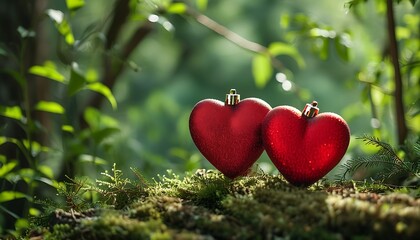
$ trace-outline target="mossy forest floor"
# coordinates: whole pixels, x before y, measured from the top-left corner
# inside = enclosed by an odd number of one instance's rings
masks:
[[[219,173],[214,171],[200,170],[183,178],[170,174],[152,183],[145,183],[140,176],[137,182],[122,178],[118,173],[105,174],[109,181],[100,181],[98,187],[90,187],[88,192],[95,191],[100,198],[91,206],[81,204],[71,192],[81,191],[83,186],[72,185],[73,190],[67,192],[67,206],[53,211],[33,221],[34,226],[32,231],[27,234],[30,239],[125,239],[313,239],[420,239],[420,208],[419,189],[393,188],[379,184],[348,182],[334,184],[319,183],[307,188],[300,188],[289,185],[282,177],[258,173],[233,180],[229,180]]]

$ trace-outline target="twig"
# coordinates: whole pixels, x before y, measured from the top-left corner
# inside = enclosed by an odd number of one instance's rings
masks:
[[[125,64],[125,61],[131,54],[136,48],[141,41],[143,41],[146,36],[153,30],[153,26],[152,23],[147,21],[140,27],[135,31],[129,40],[128,40],[123,49],[120,56],[119,56],[124,62]],[[118,68],[119,72],[115,71],[119,76],[121,69],[122,71],[122,67]]]
[[[114,11],[114,15],[111,22],[107,32],[106,37],[107,43],[106,41],[105,49],[108,50],[112,48],[125,22],[126,22],[130,12],[129,0],[120,0],[115,2]]]
[[[206,16],[195,11],[189,8],[188,13],[192,16],[201,24],[222,36],[237,45],[245,49],[255,52],[259,53],[267,51],[266,47],[263,46],[259,44],[248,40],[244,38],[238,34],[230,30],[224,26],[218,23]]]
[[[394,98],[396,114],[396,118],[398,134],[398,142],[401,146],[403,144],[406,138],[407,134],[407,128],[405,120],[405,114],[403,100],[403,87],[401,73],[399,64],[398,47],[396,39],[395,28],[394,12],[393,7],[393,0],[387,0],[387,24],[388,32],[389,48],[389,52],[394,70],[394,75],[395,87]]]
[[[386,89],[373,83],[373,82],[361,79],[359,79],[359,81],[368,85],[372,89],[374,89],[380,92],[385,95],[392,96],[394,95],[394,92],[392,90]]]
[[[280,71],[284,69],[282,62],[277,59],[269,53],[268,48],[260,44],[249,40],[230,30],[224,26],[218,23],[212,19],[188,7],[187,14],[191,16],[199,23],[233,43],[238,46],[249,51],[256,53],[265,54],[269,54],[271,58],[271,62],[273,67]]]

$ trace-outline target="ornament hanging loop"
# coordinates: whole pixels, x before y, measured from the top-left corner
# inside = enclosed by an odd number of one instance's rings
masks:
[[[312,101],[312,103],[308,104],[310,103],[306,104],[306,105],[302,111],[302,115],[308,117],[308,118],[312,118],[319,114],[318,102],[316,101]]]
[[[236,89],[231,89],[227,95],[226,93],[225,104],[225,105],[232,106],[233,106],[239,103],[240,101],[240,96],[241,95],[237,94]]]

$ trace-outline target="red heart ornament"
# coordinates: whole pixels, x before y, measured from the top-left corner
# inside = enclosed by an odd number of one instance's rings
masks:
[[[264,150],[261,135],[261,126],[264,118],[271,108],[266,102],[256,98],[250,98],[239,101],[239,95],[233,92],[238,98],[232,102],[228,95],[225,103],[212,99],[203,100],[196,104],[191,113],[189,123],[190,133],[195,144],[206,159],[221,172],[229,178],[234,178],[241,175],[245,175],[247,171],[260,156]]]
[[[307,186],[313,184],[324,176],[338,164],[345,153],[349,144],[350,136],[350,130],[344,119],[338,115],[333,113],[324,113],[316,115],[318,112],[317,103],[313,101],[312,106],[308,104],[303,113],[295,108],[288,106],[280,106],[273,109],[267,115],[263,123],[262,132],[264,146],[268,155],[274,164],[287,181],[294,185],[301,186]],[[316,109],[307,109],[308,105]]]

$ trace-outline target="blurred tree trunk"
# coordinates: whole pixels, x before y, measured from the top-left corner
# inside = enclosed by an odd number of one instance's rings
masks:
[[[398,47],[395,30],[396,28],[394,16],[393,1],[391,0],[387,0],[387,23],[388,33],[389,49],[389,53],[393,67],[394,73],[394,80],[395,86],[394,95],[395,113],[397,126],[398,142],[399,145],[403,145],[407,136],[408,129],[407,128],[405,118],[405,113],[403,99],[403,86],[402,79],[399,62],[399,56]]]
[[[0,56],[0,69],[2,70],[0,74],[0,105],[5,106],[18,106],[23,109],[29,106],[32,110],[32,105],[40,99],[48,99],[49,91],[48,81],[43,80],[27,73],[27,69],[31,66],[42,63],[48,54],[48,50],[46,38],[46,33],[40,22],[44,11],[47,4],[47,0],[28,1],[24,0],[18,0],[16,1],[4,1],[0,2],[0,20],[1,24],[0,37],[0,48],[5,50],[7,56]],[[24,129],[12,119],[0,118],[1,131],[0,136],[12,137],[18,139],[27,139],[27,135]],[[0,154],[6,156],[7,159],[15,159],[19,161],[19,168],[26,168],[31,166],[17,146],[13,144],[3,144],[0,148]],[[12,71],[20,73],[27,83],[29,91],[27,95],[29,100],[27,105],[24,102],[25,94],[17,82],[11,75],[6,73]],[[19,216],[25,215],[24,205],[26,200],[13,201],[5,207]],[[50,120],[44,115],[27,111],[30,115],[25,118],[32,118],[40,123],[48,129]],[[27,185],[22,181],[13,186],[7,182],[2,182],[2,190],[9,188],[26,193]],[[35,32],[36,36],[22,38],[18,30],[19,28]],[[12,228],[14,221],[10,215],[5,215],[6,228]],[[40,135],[34,134],[30,139],[42,143],[47,140]]]
[[[32,107],[32,105],[41,99],[49,99],[49,82],[27,73],[27,69],[32,66],[38,64],[42,64],[46,59],[48,55],[48,43],[45,30],[40,23],[47,4],[47,0],[28,1],[22,0],[18,1],[4,1],[0,3],[0,20],[3,24],[1,26],[0,41],[8,51],[6,58],[3,58],[0,64],[1,69],[19,72],[25,78],[28,85],[29,93],[29,106]],[[16,80],[9,75],[2,72],[0,79],[0,87],[1,91],[0,100],[0,105],[9,106],[17,105],[23,108],[25,108],[23,92]],[[8,132],[1,134],[21,139],[26,137],[21,127],[9,120],[3,118],[3,120],[14,127],[8,127]],[[32,117],[47,129],[50,125],[49,117],[37,112],[25,117]],[[20,28],[35,32],[35,36],[22,39],[17,29]],[[16,147],[6,146],[6,152],[8,157],[16,158],[16,150],[12,149]],[[44,136],[38,135],[33,139],[44,144],[47,140]]]

